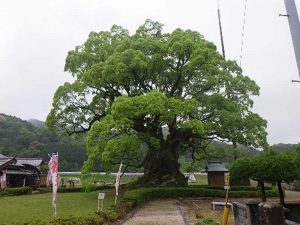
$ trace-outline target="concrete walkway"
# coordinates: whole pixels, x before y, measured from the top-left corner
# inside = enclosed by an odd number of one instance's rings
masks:
[[[147,203],[143,206],[130,218],[122,225],[189,225],[189,224],[182,211],[180,206],[177,202],[177,200],[169,199],[171,200],[154,200]]]

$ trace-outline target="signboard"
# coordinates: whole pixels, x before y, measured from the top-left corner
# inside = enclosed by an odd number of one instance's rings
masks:
[[[104,200],[105,197],[105,193],[98,193],[98,200]]]
[[[105,197],[105,193],[98,193],[98,199],[97,212],[99,212],[100,205],[99,203],[101,200],[101,212],[103,208],[103,202]]]
[[[227,190],[228,188],[228,186],[224,186],[224,189]],[[230,191],[230,186],[229,189]]]

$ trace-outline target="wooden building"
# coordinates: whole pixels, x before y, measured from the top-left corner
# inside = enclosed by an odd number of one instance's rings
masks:
[[[7,171],[6,179],[7,187],[11,187],[32,186],[39,186],[39,182],[40,172],[39,168],[40,166],[43,162],[43,160],[39,158],[23,158],[7,157],[1,154],[0,155],[0,176],[2,175],[2,171],[5,170]]]
[[[207,172],[208,184],[210,186],[225,186],[225,173],[229,172],[227,171],[229,170],[225,168],[224,164],[219,161],[209,161],[206,166],[205,168],[205,172]]]

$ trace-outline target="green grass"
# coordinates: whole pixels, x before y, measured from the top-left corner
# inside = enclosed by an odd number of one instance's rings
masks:
[[[48,194],[27,195],[23,196],[5,197],[0,198],[0,206],[1,210],[0,215],[0,224],[9,224],[25,222],[38,220],[44,222],[46,222],[53,219],[53,209],[51,203],[52,194],[46,193]],[[114,202],[114,190],[105,190],[103,191],[90,192],[76,193],[58,193],[58,199],[57,210],[58,212],[57,217],[60,218],[72,216],[83,216],[94,215],[94,213],[97,209],[97,198],[98,192],[105,192],[104,208],[110,207]]]
[[[189,186],[198,185],[208,185],[208,182],[207,175],[194,175],[196,180],[195,182],[189,182]]]
[[[88,178],[93,181],[95,183],[99,182],[101,184],[107,183],[105,184],[111,183],[109,184],[114,183],[116,176],[109,174],[101,175],[97,174],[94,174]],[[140,176],[135,176],[123,175],[121,178],[121,183],[124,184],[132,182],[137,180]],[[79,175],[61,175],[62,179],[63,179],[66,186],[69,186],[68,181],[69,180],[71,180],[75,178],[78,179],[78,178],[81,179],[81,176]]]

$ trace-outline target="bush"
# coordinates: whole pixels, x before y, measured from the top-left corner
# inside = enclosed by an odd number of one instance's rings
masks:
[[[104,219],[104,221],[108,222],[112,222],[118,219],[119,218],[119,214],[115,211],[111,209],[107,210],[104,210],[96,213],[98,214],[98,215]]]
[[[50,222],[50,225],[102,225],[104,222],[105,221],[101,218],[94,217],[90,216],[91,217],[75,217],[63,218],[55,219]]]
[[[218,223],[214,220],[212,219],[206,218],[195,224],[196,225],[219,225],[219,223]]]
[[[136,206],[147,200],[155,198],[168,198],[191,197],[225,197],[225,190],[221,190],[204,188],[151,188],[139,188],[141,189],[136,189],[128,191],[124,194],[124,201],[132,201],[134,206]],[[260,195],[259,191],[230,191],[229,194],[230,197],[257,197]],[[270,191],[266,192],[272,196],[275,192],[274,191],[268,192]]]
[[[18,187],[14,188],[9,188],[4,190],[0,190],[0,196],[15,196],[27,194],[31,193],[33,189],[30,187]]]
[[[256,191],[258,190],[257,187],[249,186],[230,186],[230,190],[233,191]],[[224,187],[222,186],[216,186],[200,185],[192,185],[188,187],[195,188],[202,188],[211,189],[220,190],[224,190]]]
[[[84,189],[80,187],[74,187],[72,188],[59,188],[58,191],[60,193],[69,193],[80,192],[84,192]]]
[[[59,188],[58,191],[60,193],[65,193],[82,192],[89,192],[98,190],[102,190],[114,188],[111,186],[93,186],[93,188],[87,189],[86,189],[83,187],[77,187],[69,188],[63,187],[65,188]]]
[[[41,194],[48,193],[52,191],[48,188],[42,187],[44,188],[37,188],[37,191]]]
[[[72,217],[64,218],[60,218],[54,219],[50,221],[46,222],[38,221],[40,220],[26,222],[14,224],[17,225],[103,225],[104,223],[104,219],[96,216],[81,216],[77,217],[71,216]]]

